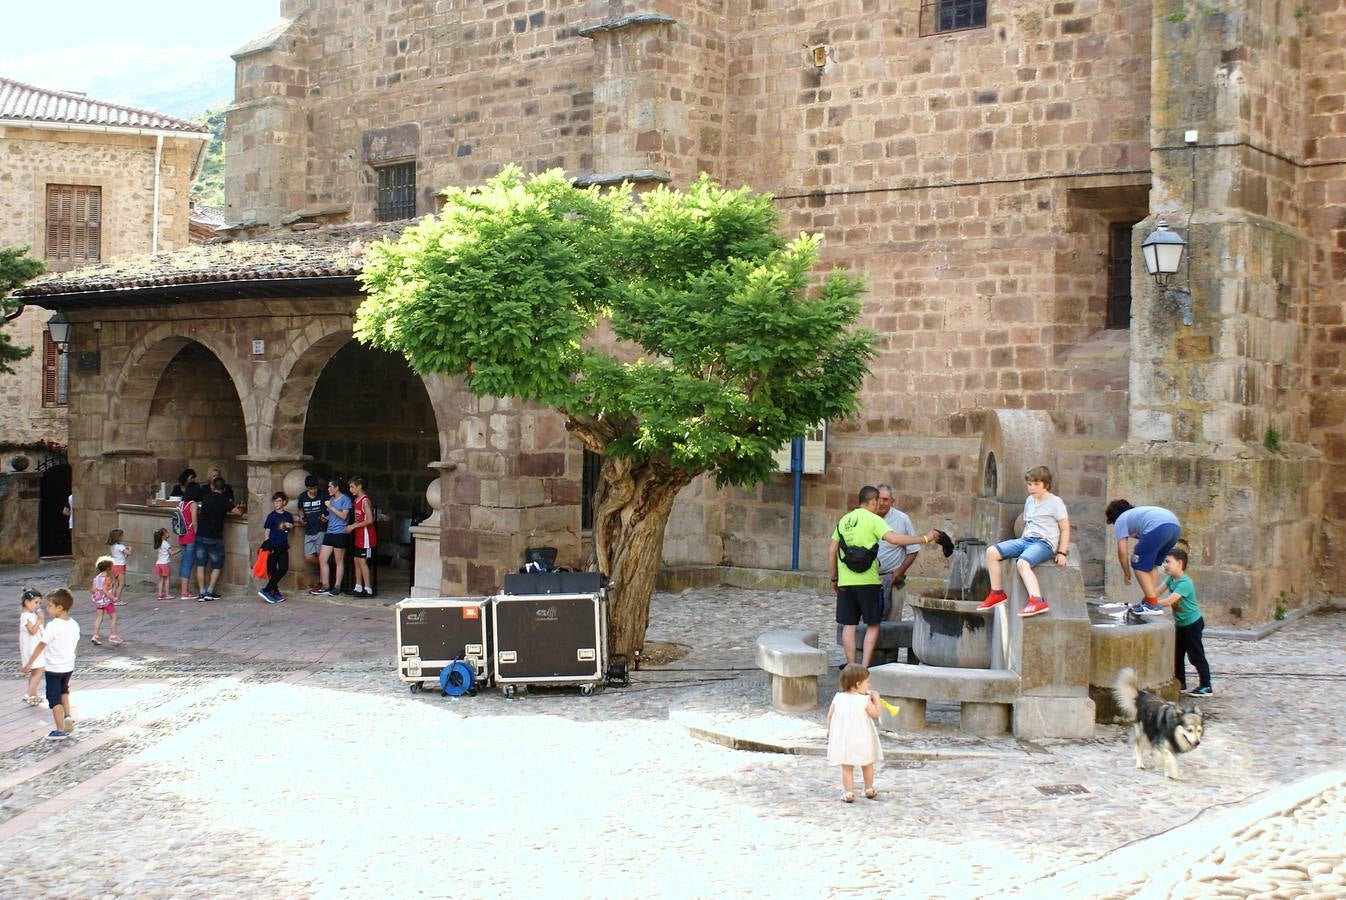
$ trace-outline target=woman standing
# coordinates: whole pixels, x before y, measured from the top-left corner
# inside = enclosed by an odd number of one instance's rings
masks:
[[[345,527],[348,532],[353,534],[354,580],[353,593],[374,596],[369,567],[377,542],[372,503],[364,488],[362,477],[357,476],[350,479],[350,487],[353,500],[353,522]]]
[[[346,527],[351,519],[352,499],[343,492],[342,480],[338,475],[330,478],[327,485],[329,497],[325,504],[327,524],[319,557],[319,572],[320,584],[309,594],[328,594],[334,596],[340,594],[344,569],[345,555],[349,540]],[[333,562],[333,569],[329,578],[328,560]]]

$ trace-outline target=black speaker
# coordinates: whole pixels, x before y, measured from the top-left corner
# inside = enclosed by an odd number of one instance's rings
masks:
[[[596,572],[575,572],[554,571],[550,572],[531,572],[505,574],[503,581],[502,593],[508,595],[567,594],[594,593],[601,591],[603,575]]]
[[[603,681],[606,668],[606,604],[602,594],[597,592],[519,596],[501,595],[493,598],[492,623],[496,681],[502,684],[550,683],[591,685]]]

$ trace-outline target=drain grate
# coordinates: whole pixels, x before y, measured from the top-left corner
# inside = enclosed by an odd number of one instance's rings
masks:
[[[893,769],[916,769],[923,768],[926,764],[924,760],[914,759],[893,759],[883,761],[883,767]]]
[[[1058,796],[1084,794],[1090,793],[1086,788],[1078,784],[1054,784],[1052,785],[1039,785],[1035,786],[1038,791],[1043,794],[1049,796]]]

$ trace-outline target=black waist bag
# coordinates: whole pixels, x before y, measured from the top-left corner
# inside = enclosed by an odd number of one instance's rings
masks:
[[[852,571],[858,573],[866,573],[873,565],[878,555],[878,543],[870,548],[850,547],[838,530],[839,550],[838,558]]]

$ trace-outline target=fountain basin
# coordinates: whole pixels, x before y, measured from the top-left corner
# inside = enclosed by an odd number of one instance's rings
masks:
[[[912,649],[922,662],[931,666],[988,669],[991,663],[991,611],[977,611],[977,601],[913,596],[908,596],[908,604],[913,610]]]
[[[1120,713],[1114,698],[1113,689],[1119,672],[1128,667],[1136,670],[1138,683],[1142,689],[1153,691],[1170,700],[1176,700],[1179,693],[1173,674],[1175,635],[1172,619],[1168,615],[1143,618],[1139,621],[1125,615],[1123,608],[1111,614],[1097,603],[1089,603],[1090,631],[1090,659],[1089,694],[1095,704],[1095,720],[1099,723],[1122,723],[1127,721]]]

